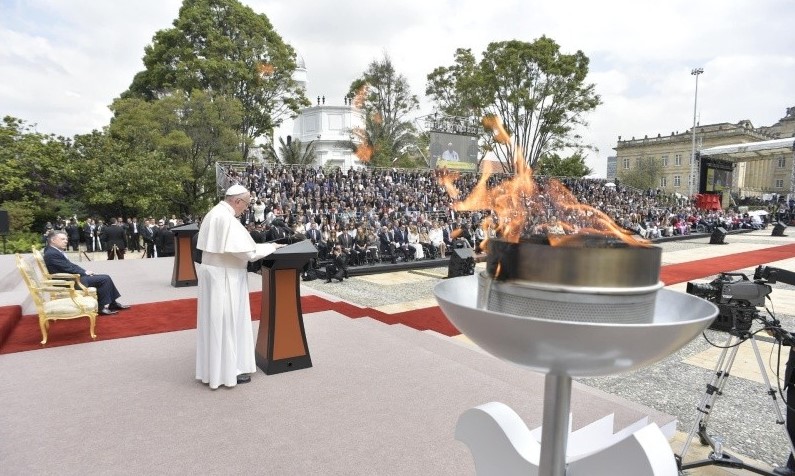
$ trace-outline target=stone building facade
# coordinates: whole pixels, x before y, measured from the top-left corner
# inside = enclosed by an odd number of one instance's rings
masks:
[[[672,131],[669,135],[658,134],[654,137],[623,139],[619,137],[616,147],[616,175],[620,179],[622,172],[636,167],[643,159],[651,159],[658,162],[661,166],[662,173],[659,179],[659,190],[669,193],[677,192],[687,196],[690,191],[692,140],[692,130],[681,133]],[[732,191],[739,196],[756,196],[769,193],[782,194],[791,193],[789,178],[793,169],[793,155],[777,153],[738,163],[735,169]],[[721,123],[696,126],[696,151],[717,146],[757,142],[790,137],[795,137],[795,106],[787,109],[786,116],[773,125],[764,127],[756,127],[748,120],[742,120],[737,123]],[[697,194],[698,184],[698,164],[692,168],[695,179],[692,190]]]

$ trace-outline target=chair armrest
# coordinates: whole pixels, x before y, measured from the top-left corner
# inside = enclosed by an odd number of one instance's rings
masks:
[[[75,285],[74,281],[61,280],[55,279],[51,279],[49,280],[42,280],[41,284],[47,287],[56,288],[56,290],[61,291],[65,288],[74,289]]]

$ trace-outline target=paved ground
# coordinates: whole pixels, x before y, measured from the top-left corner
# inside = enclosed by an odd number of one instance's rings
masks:
[[[718,397],[707,423],[708,433],[722,437],[727,451],[740,456],[747,463],[766,468],[783,463],[790,449],[783,425],[777,424],[778,412],[784,412],[781,400],[775,401],[768,395],[751,342],[739,345],[737,356],[722,396]],[[678,352],[655,365],[636,372],[608,377],[580,379],[583,383],[679,417],[679,433],[671,443],[677,455],[699,414],[697,407],[705,396],[707,383],[711,381],[721,350],[718,346],[726,342],[726,333],[709,330]],[[447,273],[447,267],[355,277],[342,283],[326,283],[321,280],[305,282],[304,286],[335,299],[341,299],[389,313],[437,305],[432,289]],[[661,243],[664,265],[751,251],[795,242],[795,238],[770,236],[769,229],[746,234],[726,236],[726,246],[708,245],[709,237]],[[770,307],[785,329],[795,329],[795,285],[773,284]],[[782,350],[779,365],[779,346],[759,341],[760,356],[774,388],[778,386],[777,371],[782,374],[787,355],[786,349]],[[740,470],[708,467],[691,470],[689,474],[708,475],[749,474]],[[702,447],[695,437],[690,443],[686,463],[705,457],[710,448]],[[74,253],[73,259],[99,261],[106,260],[105,253]],[[795,270],[795,259],[767,264],[787,270]],[[728,270],[724,272],[743,272],[752,277],[754,269]],[[686,283],[680,283],[669,288],[684,292]],[[128,259],[139,259],[143,253],[128,253]],[[708,282],[713,276],[705,276],[700,282]]]

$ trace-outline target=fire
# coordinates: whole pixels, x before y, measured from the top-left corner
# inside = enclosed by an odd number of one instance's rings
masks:
[[[352,101],[352,105],[358,109],[364,108],[365,101],[367,94],[369,86],[368,84],[364,84],[357,90],[354,96]]]
[[[454,182],[460,177],[458,173],[443,171],[438,179],[453,199],[458,200],[453,206],[458,211],[490,210],[496,215],[495,232],[505,241],[518,243],[523,236],[541,233],[546,235],[551,245],[560,246],[580,244],[582,236],[599,236],[616,238],[632,246],[649,246],[648,241],[637,238],[617,225],[604,213],[590,206],[580,203],[571,191],[559,181],[551,179],[542,184],[535,180],[532,169],[527,165],[519,148],[515,147],[514,158],[515,176],[489,188],[491,172],[484,172],[470,194],[463,200],[459,200],[460,193]],[[483,119],[485,129],[493,131],[495,140],[502,144],[507,144],[512,140],[497,116],[488,116]],[[483,220],[482,226],[488,235],[489,220]]]
[[[354,153],[361,162],[369,162],[371,159],[374,152],[374,148],[369,142],[365,130],[361,128],[354,128],[352,132],[359,140],[361,144],[357,145]],[[364,108],[365,101],[369,86],[368,84],[363,84],[356,92],[352,100],[352,104],[355,108],[360,109]],[[379,123],[381,122],[381,118],[376,111],[374,114],[374,122]]]

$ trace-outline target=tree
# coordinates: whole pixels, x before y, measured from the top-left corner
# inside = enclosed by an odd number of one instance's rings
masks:
[[[412,94],[407,80],[404,76],[397,73],[388,55],[385,54],[383,58],[372,62],[362,76],[352,82],[349,94],[361,99],[353,101],[355,105],[361,105],[365,113],[365,130],[356,132],[362,146],[372,152],[367,161],[370,166],[377,167],[391,166],[394,159],[403,155],[411,144],[416,144],[416,130],[410,119],[410,114],[419,109],[419,102],[416,96]]]
[[[636,166],[629,169],[625,169],[619,172],[618,176],[623,185],[643,190],[656,189],[659,185],[660,178],[662,175],[662,164],[650,157],[642,156],[636,159]]]
[[[279,139],[279,149],[278,153],[270,144],[267,154],[274,162],[295,165],[309,165],[313,163],[315,159],[315,151],[314,140],[305,145],[298,139],[292,139],[287,142],[281,136]]]
[[[183,214],[204,214],[216,196],[215,164],[219,161],[231,161],[237,158],[237,146],[242,115],[239,102],[222,96],[214,97],[196,89],[192,94],[178,91],[153,102],[132,98],[115,100],[111,108],[116,115],[108,129],[112,141],[107,156],[112,157],[112,164],[102,160],[103,167],[96,172],[118,187],[113,193],[124,199],[126,203],[136,203],[150,213],[152,207],[169,211],[176,209]],[[159,197],[159,202],[149,201],[149,197]],[[113,198],[107,195],[106,202]]]
[[[589,61],[582,51],[564,55],[555,41],[544,36],[531,43],[515,40],[489,43],[479,63],[469,49],[457,49],[452,66],[439,67],[429,74],[426,91],[441,112],[473,118],[498,117],[513,140],[505,145],[496,144],[492,134],[485,134],[486,150],[493,151],[507,172],[514,172],[513,158],[516,152],[532,168],[544,155],[570,148],[575,149],[588,149],[576,132],[577,128],[587,125],[584,115],[598,106],[600,101],[593,84],[586,83]]]
[[[225,96],[237,98],[242,107],[242,120],[239,124],[241,160],[247,159],[250,146],[254,140],[264,135],[268,136],[287,117],[296,114],[299,108],[311,105],[299,84],[291,78],[296,68],[296,55],[292,47],[283,41],[264,14],[257,14],[250,8],[235,0],[184,0],[173,28],[158,31],[154,36],[152,44],[146,47],[143,60],[146,69],[138,73],[123,98],[141,98],[152,101],[167,96],[175,90],[191,91],[202,90],[216,97]]]
[[[75,182],[70,175],[65,149],[69,141],[65,138],[40,133],[20,119],[5,115],[0,126],[0,208],[7,209],[12,217],[11,224],[15,232],[27,229],[31,226],[37,227],[59,215],[71,215],[75,210],[72,203],[65,200]]]
[[[556,153],[551,153],[543,156],[537,163],[535,169],[535,174],[553,177],[572,177],[581,178],[594,172],[585,163],[585,158],[581,152],[577,152],[566,158],[562,158]]]

